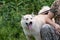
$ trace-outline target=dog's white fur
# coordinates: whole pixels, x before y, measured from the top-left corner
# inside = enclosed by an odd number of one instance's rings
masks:
[[[21,20],[21,24],[24,32],[26,36],[27,40],[31,40],[30,36],[33,35],[35,35],[35,30],[33,30],[35,28],[31,28],[33,29],[31,30],[29,30],[27,25],[25,24],[28,23],[29,23],[33,20],[30,18],[33,18],[33,15],[26,14],[28,15],[24,15]],[[25,19],[29,18],[28,19],[28,20]]]
[[[34,36],[35,40],[41,40],[41,36],[40,36],[40,30],[43,25],[46,24],[46,18],[47,18],[47,15],[41,15],[40,13],[41,13],[41,11],[45,11],[45,9],[48,10],[46,6],[44,7],[44,10],[41,10],[38,14],[40,14],[40,15],[33,16],[33,15],[25,15],[22,17],[22,19],[21,19],[21,25],[22,25],[23,30],[26,36],[27,40],[32,40],[30,38],[31,35]],[[26,26],[26,23],[32,22],[32,29],[28,29],[28,27]],[[25,19],[28,18],[28,20]],[[46,8],[45,7],[46,7]],[[32,18],[32,19],[31,19]]]
[[[39,10],[38,15],[48,10],[50,10],[50,7],[48,6],[43,6],[41,10]]]
[[[40,33],[40,29],[42,26],[43,25],[47,22],[45,22],[47,16],[45,15],[38,15],[34,17],[31,16],[32,15],[27,15],[23,16],[23,17],[21,21],[21,24],[23,28],[23,30],[26,36],[27,40],[31,40],[30,37],[31,35],[34,36],[35,39],[37,40],[41,40]],[[32,24],[32,29],[31,30],[27,28],[26,23],[25,25],[26,21],[28,24],[31,20]],[[27,18],[28,18],[30,19],[28,20],[24,20]],[[31,17],[33,18],[31,19],[30,20]],[[25,19],[23,19],[23,18],[24,18]]]

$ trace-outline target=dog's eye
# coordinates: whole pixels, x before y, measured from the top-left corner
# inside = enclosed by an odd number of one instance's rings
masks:
[[[28,18],[25,19],[28,20]]]

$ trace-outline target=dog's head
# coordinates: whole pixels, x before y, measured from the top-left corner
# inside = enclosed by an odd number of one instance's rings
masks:
[[[23,26],[24,27],[28,27],[26,28],[31,29],[32,25],[32,20],[34,16],[35,15],[31,15],[27,14],[27,15],[22,16],[22,18],[21,22]]]

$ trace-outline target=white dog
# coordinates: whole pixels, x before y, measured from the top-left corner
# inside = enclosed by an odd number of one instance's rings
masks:
[[[33,15],[31,15],[27,14],[27,15],[22,16],[21,23],[23,30],[26,36],[27,40],[31,40],[30,36],[33,35],[35,35],[35,31],[32,29],[31,31],[32,26],[33,22],[32,24]]]
[[[47,16],[45,15],[38,15],[33,17],[32,15],[26,15],[22,17],[21,24],[23,28],[23,30],[26,36],[27,40],[31,40],[30,37],[31,35],[34,36],[35,40],[41,40],[40,34],[40,30],[42,26],[43,25],[47,22],[45,22]]]
[[[27,40],[33,40],[29,38],[32,36],[30,35],[34,36],[35,40],[41,40],[40,31],[41,27],[45,24],[46,24],[46,21],[47,15],[39,15],[33,16],[35,15],[28,15],[30,14],[22,16],[21,23],[23,30],[26,36]]]

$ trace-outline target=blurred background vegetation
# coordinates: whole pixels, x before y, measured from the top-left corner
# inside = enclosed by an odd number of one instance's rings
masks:
[[[0,40],[26,40],[26,38],[24,34],[20,23],[21,15],[27,14],[31,14],[33,11],[35,15],[36,14],[37,14],[39,10],[40,10],[42,6],[46,5],[51,6],[51,5],[54,0],[0,0]]]

